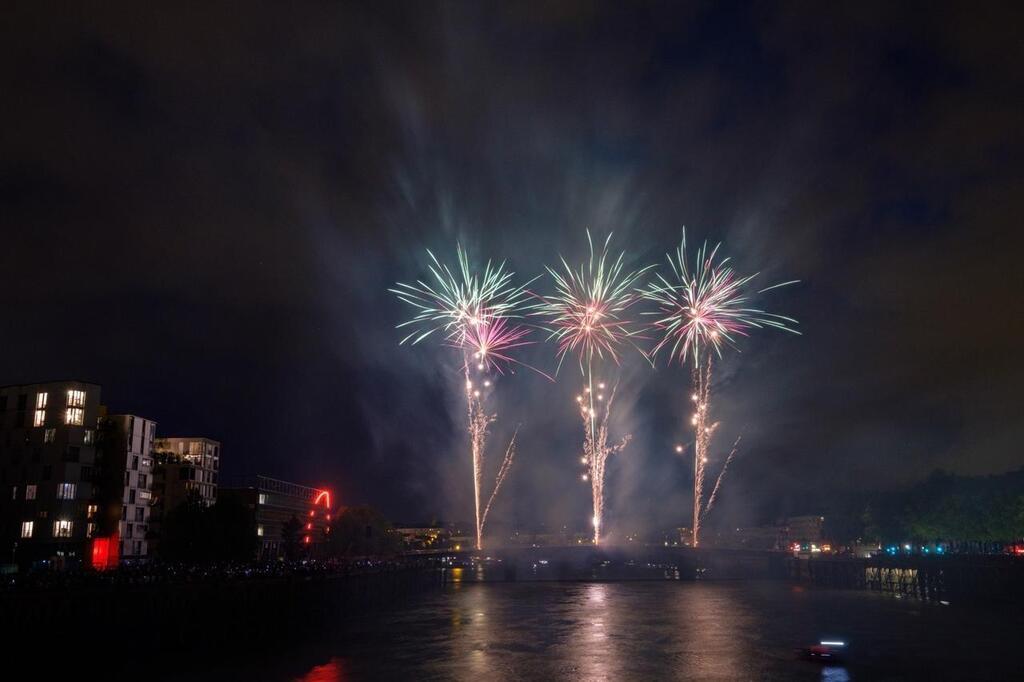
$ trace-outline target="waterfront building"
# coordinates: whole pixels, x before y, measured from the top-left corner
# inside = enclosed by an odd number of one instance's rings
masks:
[[[824,523],[824,516],[816,515],[802,515],[788,518],[782,529],[782,545],[797,551],[809,551],[820,552],[823,544],[822,534]]]
[[[165,487],[161,490],[164,502],[164,509],[169,510],[173,508],[191,494],[196,494],[203,503],[208,506],[214,504],[217,498],[217,483],[221,450],[221,442],[203,437],[162,437],[155,440],[153,451],[161,456],[158,464],[167,468],[167,475],[161,477]]]
[[[98,511],[96,500],[97,458],[96,429],[100,406],[101,386],[76,379],[0,387],[0,553],[0,563],[12,563],[25,566],[43,561],[59,567],[80,565],[87,556],[88,542],[96,530]]]
[[[149,553],[149,528],[153,498],[152,490],[155,467],[153,451],[157,425],[155,421],[132,415],[110,415],[100,419],[103,479],[110,482],[110,494],[103,496],[102,506],[105,518],[113,520],[112,526],[116,529],[121,561],[143,560]]]
[[[159,554],[159,541],[163,520],[168,513],[192,496],[205,506],[212,506],[218,498],[218,483],[221,442],[203,437],[161,437],[155,439],[151,449],[154,462],[151,486],[152,500],[149,528],[149,550],[151,554]]]
[[[401,536],[406,549],[413,551],[427,551],[443,549],[448,547],[449,531],[441,526],[419,526],[417,527],[405,527],[395,528],[395,532]]]
[[[236,501],[244,505],[251,513],[256,533],[260,541],[257,557],[265,560],[283,557],[286,552],[286,526],[294,519],[301,524],[294,539],[299,543],[304,554],[316,553],[325,540],[336,511],[329,491],[260,475],[248,486],[225,488],[220,489],[220,499]]]

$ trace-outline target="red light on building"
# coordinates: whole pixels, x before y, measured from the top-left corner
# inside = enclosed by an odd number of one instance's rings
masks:
[[[309,515],[310,517],[314,516],[314,511],[312,510],[310,510]]]
[[[119,560],[119,549],[118,536],[115,534],[109,537],[98,537],[93,539],[90,561],[91,567],[95,570],[101,571],[110,568],[115,568]]]
[[[307,530],[311,530],[312,528],[312,523],[308,523],[306,527]]]
[[[324,506],[329,509],[331,505],[330,500],[330,494],[328,490],[324,490],[319,492],[314,502],[314,506],[319,505],[323,500]]]
[[[310,536],[305,536],[304,538],[304,542],[307,544],[308,544],[312,541],[311,540]]]

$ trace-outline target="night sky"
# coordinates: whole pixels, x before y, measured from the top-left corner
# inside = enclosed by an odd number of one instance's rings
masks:
[[[585,228],[629,251],[632,265],[662,263],[686,227],[690,239],[722,241],[741,272],[762,271],[759,281],[802,280],[764,297],[763,307],[798,318],[802,336],[757,332],[719,365],[714,391],[720,450],[744,435],[722,499],[719,522],[750,523],[818,508],[836,491],[890,489],[919,480],[936,468],[971,474],[998,473],[1024,466],[1020,221],[1024,211],[1024,17],[991,5],[823,8],[779,5],[592,3],[325,3],[210,6],[198,12],[108,2],[46,10],[37,3],[6,9],[0,44],[0,283],[0,385],[72,377],[102,384],[105,405],[157,420],[162,435],[204,435],[224,441],[224,482],[260,473],[336,489],[343,503],[372,503],[400,522],[471,517],[471,492],[456,356],[434,344],[399,348],[396,325],[410,313],[386,287],[426,275],[426,247],[451,260],[458,240],[478,259],[504,259],[524,279],[586,255]],[[586,525],[590,487],[579,482],[578,370],[567,364],[554,384],[527,370],[499,379],[494,451],[518,424],[521,452],[493,518],[508,522]],[[688,374],[661,362],[654,372],[635,353],[606,374],[621,383],[616,431],[635,438],[610,469],[608,513],[612,529],[689,523],[690,464],[672,451],[685,436]],[[553,372],[553,348],[539,343],[523,359]]]

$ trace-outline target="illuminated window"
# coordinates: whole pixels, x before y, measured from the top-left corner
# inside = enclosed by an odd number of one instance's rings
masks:
[[[86,537],[89,538],[93,537],[96,529],[96,524],[93,522],[88,522],[86,529]]]
[[[90,429],[84,432],[84,436],[83,443],[87,445],[93,444],[94,440],[94,431]]]
[[[34,411],[33,427],[40,427],[44,425],[45,421],[45,409],[38,409]]]
[[[32,500],[36,499],[37,487],[34,483],[26,486],[25,493],[25,500]]]
[[[260,505],[266,505],[267,503],[267,494],[263,493],[260,493],[258,497],[258,501]]]
[[[67,390],[67,407],[84,407],[85,401],[85,392],[80,390]]]
[[[70,538],[72,535],[72,521],[68,520],[58,520],[54,522],[54,532],[53,530],[54,537],[63,538]]]
[[[67,408],[65,415],[65,423],[68,425],[76,425],[81,426],[84,422],[84,410],[81,408]]]
[[[257,534],[260,538],[264,536],[264,526],[261,524],[257,526]]]
[[[31,538],[33,535],[34,525],[34,521],[24,521],[21,525],[21,538]]]
[[[48,393],[44,392],[37,394],[36,409],[44,409],[47,407],[48,399]]]
[[[89,504],[87,507],[87,518],[91,518],[95,517],[95,516],[98,511],[98,505],[94,504]]]
[[[44,443],[51,443],[55,442],[56,429],[53,428],[49,428],[44,430]]]
[[[75,499],[76,493],[76,484],[74,483],[65,482],[58,485],[57,494],[57,499]]]

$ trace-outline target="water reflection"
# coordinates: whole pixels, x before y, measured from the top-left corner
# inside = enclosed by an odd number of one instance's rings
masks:
[[[619,612],[625,605],[609,598],[609,585],[605,583],[592,583],[584,586],[577,598],[568,601],[566,636],[565,646],[568,650],[572,673],[586,679],[622,679],[622,664],[625,653],[621,649],[622,642],[628,638],[628,633],[622,632]]]
[[[376,617],[354,621],[345,632],[321,643],[315,664],[301,680],[386,679],[450,679],[480,682],[529,679],[613,680],[642,679],[774,679],[847,682],[853,678],[933,679],[1008,678],[1003,667],[1014,664],[999,654],[1015,647],[1015,635],[1024,623],[1000,621],[990,612],[970,613],[937,606],[933,609],[863,593],[820,590],[793,591],[786,583],[633,582],[629,583],[461,583]],[[823,633],[841,633],[856,645],[845,666],[824,666],[799,659],[794,650],[816,640]],[[262,668],[251,675],[236,669],[230,678],[289,679]],[[970,641],[970,647],[950,647],[942,642]]]
[[[821,676],[821,682],[850,682],[851,679],[845,667],[826,666],[822,669]]]
[[[315,666],[307,673],[300,678],[296,678],[296,682],[340,682],[347,679],[342,660],[338,658],[332,658],[328,663]]]
[[[491,677],[504,678],[499,674],[495,675],[497,668],[494,659],[495,648],[499,646],[502,638],[502,633],[496,630],[496,623],[490,616],[492,594],[487,590],[474,589],[468,585],[459,585],[459,592],[464,594],[452,608],[452,621],[454,625],[449,642],[449,653],[453,661],[461,661],[469,677],[478,678],[492,672]]]
[[[757,629],[735,591],[718,589],[677,590],[676,598],[665,606],[672,617],[672,630],[687,634],[674,644],[682,653],[681,659],[687,662],[686,675],[703,679],[741,679],[749,673],[744,664],[749,652],[737,651],[737,644],[757,637]]]

